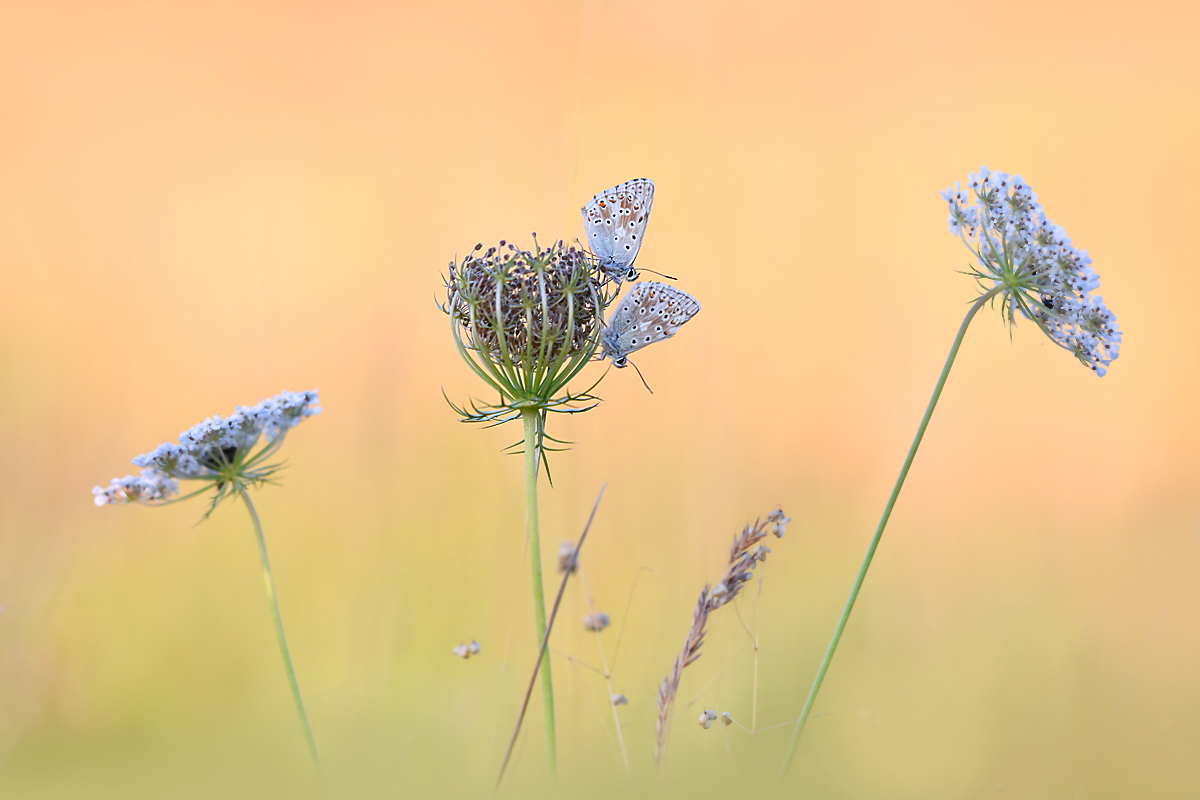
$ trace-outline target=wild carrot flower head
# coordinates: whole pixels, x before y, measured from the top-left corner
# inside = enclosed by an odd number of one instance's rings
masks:
[[[168,442],[133,459],[133,464],[142,468],[141,475],[114,479],[107,488],[98,486],[92,489],[97,506],[135,502],[158,505],[185,498],[171,498],[179,492],[179,481],[199,481],[204,485],[184,497],[190,497],[216,487],[212,507],[240,487],[268,482],[283,464],[267,462],[281,446],[288,431],[306,418],[321,412],[317,390],[305,392],[286,392],[252,406],[239,406],[230,417],[213,416],[181,433],[178,444]],[[261,439],[264,446],[255,450]]]
[[[107,488],[97,486],[93,489],[94,501],[99,507],[108,504],[122,504],[132,502],[155,503],[167,500],[179,491],[179,483],[160,471],[153,469],[144,469],[139,476],[128,475],[123,478],[114,478]]]
[[[467,421],[498,423],[518,418],[524,408],[568,412],[583,410],[576,405],[597,399],[586,392],[573,396],[566,386],[594,356],[599,343],[603,314],[615,290],[604,285],[604,275],[597,262],[580,249],[566,246],[560,241],[545,249],[534,238],[534,249],[525,251],[505,241],[484,250],[482,244],[460,262],[450,262],[446,286],[446,299],[441,309],[450,316],[455,344],[464,361],[500,398],[495,404],[473,405],[470,411],[451,405]]]
[[[1118,357],[1123,333],[1101,296],[1092,294],[1100,285],[1087,251],[1076,248],[1063,228],[1054,224],[1046,215],[1031,187],[1019,175],[991,172],[983,165],[978,172],[969,174],[965,189],[960,181],[941,193],[949,208],[949,228],[971,251],[975,260],[969,272],[987,289],[1000,289],[1002,313],[1011,326],[1019,315],[1036,323],[1055,343],[1072,352],[1081,362],[1103,377],[1109,364]]]

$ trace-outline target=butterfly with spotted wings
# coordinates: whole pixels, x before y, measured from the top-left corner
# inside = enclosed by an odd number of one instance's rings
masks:
[[[635,285],[619,303],[617,311],[601,334],[602,358],[611,358],[614,367],[621,368],[627,366],[629,354],[654,343],[674,336],[682,326],[700,311],[700,304],[695,298],[672,286],[658,282],[642,282]]]
[[[617,283],[636,280],[638,275],[633,265],[642,244],[653,203],[655,186],[651,179],[639,178],[618,185],[597,194],[581,209],[589,247],[598,258],[606,276]]]

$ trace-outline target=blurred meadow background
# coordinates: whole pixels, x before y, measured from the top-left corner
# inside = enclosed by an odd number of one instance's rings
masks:
[[[780,503],[794,521],[764,569],[758,726],[795,720],[973,288],[938,192],[980,165],[1023,174],[1051,215],[1092,257],[1127,339],[1122,356],[1100,380],[1028,324],[1009,335],[993,311],[972,325],[780,795],[819,798],[1189,798],[1200,788],[1200,451],[1196,222],[1200,215],[1200,19],[1192,3],[505,3],[4,3],[0,7],[0,796],[13,797],[318,796],[273,637],[249,520],[231,503],[199,525],[204,506],[94,508],[90,488],[133,470],[128,460],[205,418],[286,390],[320,389],[325,412],[289,436],[284,483],[257,492],[289,640],[332,797],[487,795],[534,658],[520,458],[500,453],[521,431],[463,426],[443,400],[487,395],[458,358],[437,300],[447,262],[481,242],[582,237],[580,206],[596,192],[636,176],[657,181],[654,215],[637,266],[673,274],[704,309],[677,337],[638,356],[653,396],[629,369],[608,374],[601,408],[550,429],[577,446],[553,458],[555,488],[542,487],[542,537],[549,595],[559,541],[577,538],[601,484],[609,485],[582,559],[590,592],[615,623],[604,635],[613,668],[634,783],[624,778],[594,639],[579,624],[588,604],[573,581],[553,639],[561,780],[548,784],[535,701],[502,794],[595,796],[770,792],[791,730],[699,729],[694,720],[705,706],[751,720],[752,651],[735,612],[714,613],[704,657],[684,673],[664,782],[652,768],[654,692],[680,648],[700,586],[720,576],[731,537]],[[483,653],[463,662],[450,649],[474,638]],[[754,592],[738,602],[753,625]]]

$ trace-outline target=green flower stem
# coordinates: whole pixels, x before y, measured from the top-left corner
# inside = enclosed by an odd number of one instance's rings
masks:
[[[267,593],[271,606],[279,645],[295,704],[303,725],[311,755],[318,769],[320,769],[320,761],[312,732],[307,717],[290,656],[279,609],[262,526],[255,507],[243,484],[237,483],[237,489],[248,509],[254,525]]]
[[[531,568],[536,634],[536,641],[540,643],[545,639],[546,621],[541,562],[537,496],[537,478],[539,455],[537,444],[537,431],[539,414],[536,408],[525,407],[521,412],[524,425],[524,445],[527,510],[526,524],[531,556]],[[546,751],[549,772],[552,778],[556,776],[556,740],[553,689],[550,669],[549,648],[542,653],[541,675]]]
[[[877,528],[825,655],[796,724],[779,777],[785,776],[796,755],[802,733],[859,593],[892,511],[946,382],[970,322],[983,305],[1006,288],[1002,285],[994,288],[977,299],[969,309],[959,329],[945,364]]]

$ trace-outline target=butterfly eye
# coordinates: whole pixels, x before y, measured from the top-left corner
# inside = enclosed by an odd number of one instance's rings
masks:
[[[627,363],[627,357],[623,356],[614,360],[613,363],[614,367],[619,368],[624,368]]]

